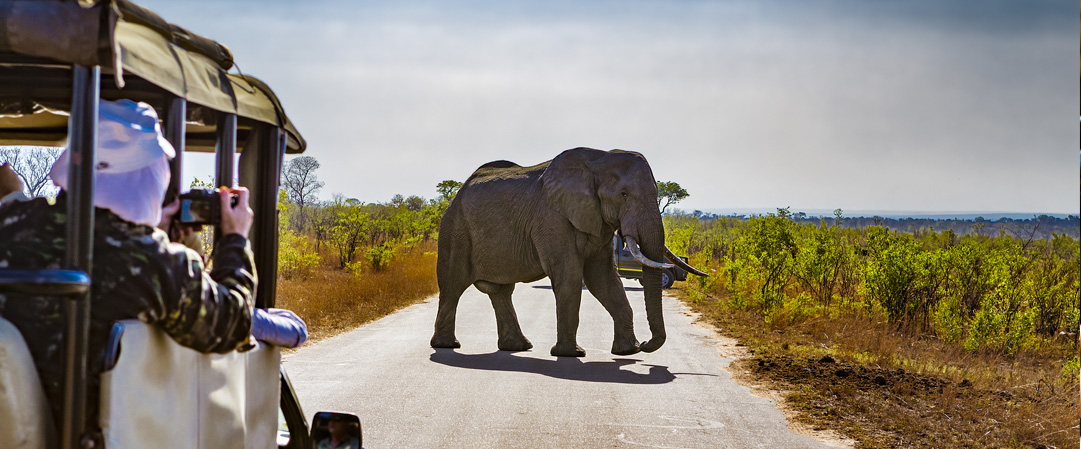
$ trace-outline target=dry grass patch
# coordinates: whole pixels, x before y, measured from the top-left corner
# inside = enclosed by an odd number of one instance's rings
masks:
[[[735,362],[734,366],[770,388],[787,391],[786,404],[798,411],[797,420],[815,429],[833,429],[855,440],[857,448],[925,447],[948,448],[1018,447],[1049,448],[1077,447],[1079,438],[1078,415],[1078,378],[1063,376],[1063,364],[1077,352],[1076,342],[1051,342],[1011,355],[982,351],[968,351],[935,338],[904,330],[868,316],[813,317],[801,322],[767,322],[758,314],[732,310],[712,301],[686,301],[724,334],[750,347],[753,357]]]

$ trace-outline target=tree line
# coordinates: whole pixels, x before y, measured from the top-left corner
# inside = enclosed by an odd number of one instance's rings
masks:
[[[398,251],[437,239],[439,222],[447,206],[461,184],[454,181],[444,181],[435,186],[439,196],[431,200],[415,195],[408,196],[396,195],[386,202],[367,203],[335,193],[329,201],[320,201],[317,196],[323,185],[316,173],[321,164],[314,158],[307,155],[290,160],[284,167],[280,197],[280,271],[286,276],[309,273],[319,262],[320,254],[330,251],[335,259],[339,268],[357,272],[370,269],[377,271],[385,269]]]
[[[866,217],[845,217],[842,209],[836,209],[832,218],[809,215],[803,212],[790,212],[788,217],[795,222],[807,224],[816,224],[825,218],[832,224],[847,228],[864,228],[874,226],[880,226],[899,232],[917,233],[927,231],[940,231],[951,230],[958,234],[979,234],[993,236],[1006,233],[1022,238],[1034,237],[1040,239],[1048,239],[1057,234],[1067,235],[1076,238],[1081,238],[1081,216],[1069,215],[1064,218],[1046,215],[1035,215],[1031,218],[1022,219],[1006,217],[991,220],[978,216],[973,219],[950,218],[942,219],[905,217],[895,218],[878,216]],[[701,219],[715,219],[723,217],[739,219],[748,219],[749,215],[720,215],[696,210],[690,213],[676,209],[667,214],[675,216],[689,216]]]

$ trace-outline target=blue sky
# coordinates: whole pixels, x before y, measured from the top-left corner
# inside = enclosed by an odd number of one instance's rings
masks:
[[[435,184],[444,179],[464,180],[479,164],[503,158],[527,166],[548,160],[564,149],[580,146],[640,151],[650,161],[657,180],[677,181],[692,194],[679,209],[760,208],[939,211],[992,211],[1078,213],[1081,194],[1077,186],[1079,133],[1072,119],[1079,109],[1078,4],[1062,2],[868,1],[403,1],[387,2],[165,1],[139,1],[176,24],[230,46],[242,71],[262,78],[274,88],[319,161],[324,200],[336,192],[368,202],[386,202],[393,194],[435,196]],[[212,164],[192,158],[189,174],[210,173]]]

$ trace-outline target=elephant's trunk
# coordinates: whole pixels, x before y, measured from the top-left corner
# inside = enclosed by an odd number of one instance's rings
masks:
[[[633,254],[637,252],[643,256],[639,260],[643,265],[643,275],[642,282],[645,299],[647,320],[652,334],[650,340],[641,343],[640,347],[643,352],[653,352],[660,348],[666,340],[666,334],[662,310],[661,293],[662,285],[662,270],[673,267],[669,264],[654,262],[658,260],[664,260],[663,226],[658,215],[656,222],[638,235],[644,240],[640,249],[633,237],[625,236],[629,252]]]

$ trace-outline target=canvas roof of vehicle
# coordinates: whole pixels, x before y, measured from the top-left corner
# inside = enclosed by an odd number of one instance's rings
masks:
[[[71,99],[71,64],[102,67],[101,98],[109,100],[123,98],[148,102],[160,110],[169,94],[187,99],[186,150],[213,152],[218,111],[238,115],[237,147],[241,148],[258,121],[284,128],[288,137],[287,153],[301,153],[306,147],[306,142],[288,118],[278,98],[266,84],[253,76],[227,73],[234,65],[232,53],[224,45],[171,24],[149,10],[126,0],[80,1],[66,0],[0,0],[0,145],[61,145],[67,131],[67,112]]]

